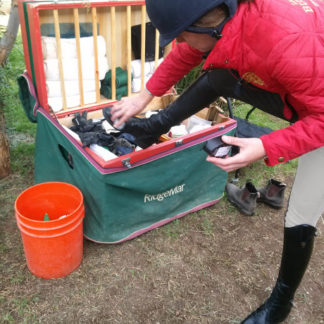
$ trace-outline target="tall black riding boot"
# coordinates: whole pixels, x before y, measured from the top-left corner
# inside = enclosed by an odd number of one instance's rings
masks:
[[[244,320],[241,324],[276,324],[284,321],[287,317],[293,305],[293,300],[295,292],[299,285],[306,269],[312,253],[315,234],[316,230],[313,226],[307,225],[300,225],[293,227],[284,229],[284,240],[281,264],[277,282],[269,298],[265,303]]]
[[[136,117],[130,118],[120,130],[132,134],[136,139],[136,144],[143,148],[147,147],[158,141],[159,137],[166,132],[173,126],[177,125],[187,118],[208,106],[219,96],[214,88],[209,76],[212,71],[210,72],[206,72],[202,75],[184,92],[172,103],[166,108],[148,118],[138,118]],[[109,107],[103,109],[104,116],[111,124]]]

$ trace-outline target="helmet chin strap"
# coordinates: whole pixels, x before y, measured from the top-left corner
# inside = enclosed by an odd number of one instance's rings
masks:
[[[199,34],[207,34],[214,38],[219,39],[223,36],[222,35],[220,31],[219,31],[217,27],[204,27],[190,26],[185,30],[188,32]]]
[[[188,32],[200,34],[207,34],[214,38],[218,39],[217,40],[221,39],[222,35],[222,31],[226,22],[230,19],[228,18],[222,22],[222,23],[215,27],[201,27],[195,26],[193,25],[186,28],[187,33]]]

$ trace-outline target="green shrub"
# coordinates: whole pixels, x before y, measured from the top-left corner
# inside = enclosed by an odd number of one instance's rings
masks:
[[[175,88],[178,94],[180,94],[192,83],[198,78],[202,70],[202,64],[193,69],[179,81],[176,83]]]
[[[18,35],[16,42],[10,54],[5,66],[0,68],[0,97],[2,100],[2,106],[0,109],[4,110],[6,125],[9,133],[14,132],[19,132],[28,134],[34,136],[36,131],[36,126],[27,119],[19,99],[18,90],[17,78],[25,69],[23,48],[21,36]]]

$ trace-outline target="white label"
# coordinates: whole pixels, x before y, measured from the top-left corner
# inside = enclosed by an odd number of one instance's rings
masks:
[[[225,146],[218,148],[217,153],[216,151],[215,157],[219,157],[226,156],[229,152],[231,148],[231,146]]]
[[[184,191],[184,186],[186,185],[184,184],[177,186],[166,191],[155,195],[145,194],[144,197],[144,203],[149,202],[156,201],[161,202],[166,198],[173,196],[180,193]]]

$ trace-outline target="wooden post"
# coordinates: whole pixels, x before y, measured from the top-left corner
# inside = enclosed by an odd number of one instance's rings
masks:
[[[113,5],[111,8],[111,62],[112,60],[111,69],[111,83],[112,99],[116,101],[116,25],[116,17],[115,8]]]
[[[141,89],[144,89],[145,83],[145,51],[146,33],[146,9],[145,5],[142,5],[142,12],[141,31]]]
[[[132,95],[131,94],[131,7],[129,4],[127,7],[127,68],[128,66],[127,73],[127,82],[128,96]]]
[[[73,11],[74,15],[74,24],[76,40],[76,45],[78,64],[78,69],[79,85],[79,89],[81,106],[85,105],[84,104],[84,93],[83,84],[82,65],[82,60],[80,44],[80,33],[79,18],[78,9],[74,7]]]
[[[60,81],[61,91],[63,102],[63,109],[67,109],[66,96],[64,80],[64,75],[62,59],[61,42],[59,20],[58,9],[54,9],[53,11],[54,23],[55,36],[56,40],[57,50],[57,56],[59,69]]]
[[[97,35],[98,31],[97,30],[97,14],[96,7],[93,7],[92,10],[92,21],[93,41],[94,53],[95,73],[96,93],[96,102],[99,103],[100,103],[100,92],[99,73],[98,54]]]
[[[7,177],[10,173],[10,161],[9,144],[5,128],[5,121],[2,109],[1,107],[0,108],[0,179]],[[1,98],[0,101],[0,106],[1,106],[2,105]]]

